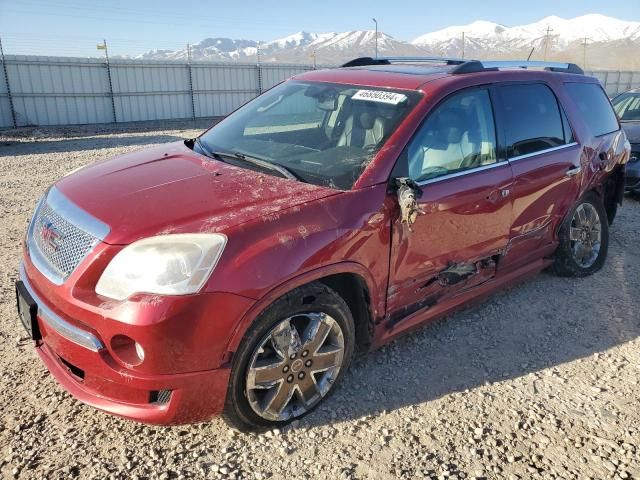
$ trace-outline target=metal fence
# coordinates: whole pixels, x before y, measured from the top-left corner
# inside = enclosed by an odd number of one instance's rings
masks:
[[[221,63],[198,61],[190,62],[116,59],[106,63],[103,59],[6,55],[0,69],[0,127],[84,124],[209,117],[225,115],[266,89],[286,78],[314,68],[310,65],[265,63],[261,64]],[[610,96],[640,85],[640,72],[609,71],[586,72],[599,78]]]
[[[636,88],[640,88],[640,71],[587,71],[586,74],[591,75],[599,79],[609,96],[613,97],[623,92]]]
[[[65,125],[211,117],[225,115],[271,86],[293,75],[313,69],[312,65],[219,63],[198,61],[190,62],[116,59],[107,63],[102,59],[6,55],[0,70],[0,127],[43,125]]]

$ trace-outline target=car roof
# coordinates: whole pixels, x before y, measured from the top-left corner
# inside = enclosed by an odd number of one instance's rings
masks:
[[[434,80],[447,77],[454,81],[473,76],[483,76],[488,84],[499,80],[508,81],[513,81],[526,79],[535,80],[554,77],[560,75],[572,81],[589,82],[593,78],[588,76],[544,70],[530,70],[519,68],[514,68],[502,70],[488,70],[462,74],[454,73],[458,65],[436,64],[429,64],[425,65],[408,63],[396,63],[385,65],[371,65],[310,71],[297,75],[293,79],[298,80],[334,83],[413,90],[420,90],[422,86]]]
[[[422,85],[430,80],[445,76],[451,71],[452,67],[445,65],[432,65],[428,66],[404,64],[396,64],[392,65],[378,65],[317,70],[307,72],[297,75],[293,79],[302,80],[352,84],[416,90]]]

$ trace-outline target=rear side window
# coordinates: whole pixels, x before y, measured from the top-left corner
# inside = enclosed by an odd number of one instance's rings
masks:
[[[510,158],[534,153],[558,146],[564,145],[571,136],[570,132],[565,135],[565,129],[568,129],[568,125],[563,125],[563,121],[556,97],[547,86],[540,84],[528,84],[526,85],[511,85],[501,86],[497,88],[500,101],[501,111],[505,134],[507,153]]]
[[[597,84],[579,83],[565,83],[566,89],[569,95],[580,111],[584,120],[594,136],[599,136],[614,132],[619,129],[618,121],[609,101],[601,87]]]

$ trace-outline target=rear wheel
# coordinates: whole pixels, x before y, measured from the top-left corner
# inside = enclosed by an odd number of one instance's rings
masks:
[[[555,255],[555,260],[552,270],[559,275],[566,276],[582,277],[598,271],[604,264],[608,250],[609,224],[607,214],[601,201],[594,193],[587,193],[572,209],[560,229],[558,234],[560,243]]]
[[[228,423],[242,430],[253,430],[281,425],[307,414],[332,392],[348,367],[353,353],[355,337],[353,320],[349,309],[344,300],[334,291],[321,283],[314,283],[295,290],[277,300],[263,312],[246,334],[234,358],[226,402],[224,416]]]

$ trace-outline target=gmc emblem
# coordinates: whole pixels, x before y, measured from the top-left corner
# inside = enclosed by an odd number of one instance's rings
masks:
[[[40,233],[43,244],[55,251],[58,251],[62,242],[64,238],[62,234],[52,223],[49,219],[43,218],[41,222],[42,224]]]

